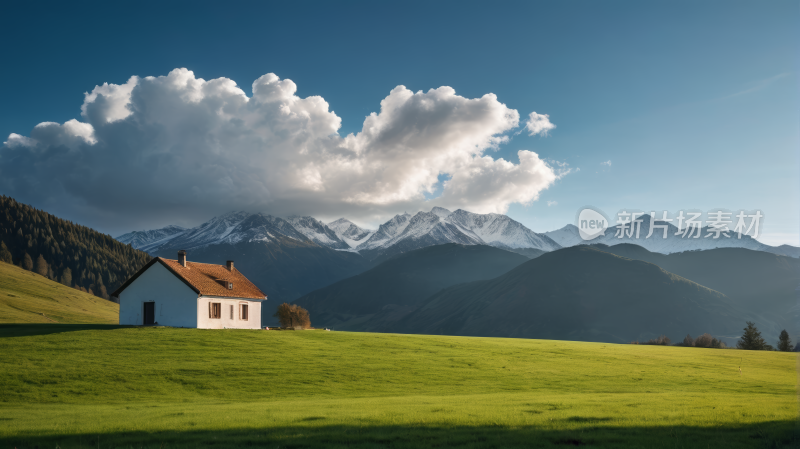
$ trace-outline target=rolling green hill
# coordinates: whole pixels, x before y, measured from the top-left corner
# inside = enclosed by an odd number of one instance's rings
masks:
[[[453,286],[427,299],[423,305],[386,330],[407,333],[538,338],[591,341],[624,342],[654,338],[663,333],[677,342],[688,333],[695,335],[706,332],[716,336],[734,337],[740,334],[741,328],[748,316],[736,309],[724,295],[645,262],[626,259],[585,245],[548,253],[529,261],[494,279]]]
[[[594,448],[792,448],[797,412],[795,354],[784,353],[535,340],[309,331],[272,331],[135,328],[107,330],[66,330],[61,326],[0,326],[0,445],[11,448],[126,448],[175,449],[263,447],[380,448],[531,448],[589,447]]]
[[[12,263],[70,287],[74,286],[107,300],[112,292],[150,260],[150,255],[117,241],[110,236],[57,217],[4,196],[0,196],[0,262]]]
[[[774,343],[782,329],[787,329],[795,338],[800,337],[800,308],[798,308],[796,288],[800,285],[800,259],[765,252],[739,248],[723,248],[701,251],[692,251],[667,255],[651,252],[641,246],[629,244],[612,245],[591,245],[607,252],[631,259],[644,261],[655,264],[668,271],[725,294],[737,307],[749,313],[770,342]]]
[[[337,329],[359,331],[382,330],[416,308],[429,296],[446,287],[465,282],[491,278],[501,275],[529,259],[525,256],[485,245],[461,245],[453,243],[428,247],[400,254],[363,273],[312,292],[298,299],[296,303],[308,309],[316,326],[333,327]]]
[[[9,264],[0,262],[0,323],[85,323],[118,324],[119,308],[117,304],[63,285],[50,280],[45,277]]]

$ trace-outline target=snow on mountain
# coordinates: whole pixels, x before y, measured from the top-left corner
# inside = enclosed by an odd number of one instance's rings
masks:
[[[283,218],[257,213],[249,216],[237,225],[234,229],[223,241],[229,243],[237,243],[242,241],[251,242],[278,242],[285,238],[291,239],[300,242],[311,243],[313,242],[302,233],[295,229],[293,225]]]
[[[333,249],[350,249],[352,246],[338,236],[336,232],[327,225],[320,221],[312,217],[306,216],[292,216],[286,220],[298,231],[303,234],[312,241],[319,245]]]
[[[447,218],[452,212],[446,209],[437,206],[431,209],[431,213],[432,213],[438,216],[443,219]]]
[[[186,228],[175,225],[170,225],[160,229],[145,231],[134,231],[115,238],[123,244],[130,244],[132,247],[146,251],[148,247],[154,247],[159,245],[164,242],[172,239],[186,231]]]
[[[336,235],[340,239],[349,245],[350,248],[354,248],[365,241],[375,233],[374,231],[361,228],[345,218],[341,218],[332,222],[327,225]]]
[[[460,209],[447,216],[446,220],[455,225],[467,235],[475,236],[481,243],[496,247],[509,249],[526,248],[535,248],[550,251],[562,248],[559,244],[546,235],[535,233],[520,223],[505,215],[499,214],[476,214]]]
[[[585,244],[601,243],[611,246],[623,243],[629,243],[639,245],[651,251],[666,254],[688,251],[730,247],[736,247],[769,252],[776,252],[775,248],[763,244],[747,235],[742,235],[740,240],[735,232],[729,231],[727,237],[721,234],[715,239],[707,227],[700,229],[699,238],[697,229],[685,233],[670,223],[655,219],[653,233],[649,238],[651,219],[650,215],[643,215],[637,219],[642,221],[638,226],[638,238],[635,227],[632,233],[630,227],[626,228],[624,234],[620,232],[621,226],[617,225],[609,228],[605,231],[604,235],[589,241],[585,241],[580,237],[578,228],[570,224],[558,230],[544,233],[564,247]],[[657,226],[667,226],[667,237],[664,239],[664,229]]]
[[[403,232],[408,225],[411,217],[410,214],[405,213],[402,215],[397,215],[385,223],[379,226],[377,231],[362,243],[357,246],[357,251],[368,250],[383,247],[396,236]]]
[[[148,250],[153,251],[166,247],[182,246],[182,249],[187,250],[208,245],[221,243],[226,241],[231,242],[238,241],[238,237],[234,232],[237,226],[251,215],[245,212],[232,212],[219,216],[215,217],[199,226],[188,230],[172,239],[163,242],[157,246],[151,246]]]
[[[390,246],[400,241],[409,239],[413,240],[417,240],[427,237],[437,244],[452,243],[457,243],[470,245],[482,243],[478,239],[464,233],[450,222],[434,212],[419,212],[410,219],[408,224],[402,232],[388,242],[387,246]]]
[[[135,248],[143,250],[151,254],[164,249],[180,249],[189,250],[217,244],[233,244],[243,241],[277,241],[286,238],[308,243],[313,242],[299,231],[289,222],[281,218],[259,213],[255,214],[244,212],[233,212],[213,218],[194,228],[184,230],[157,240],[142,242],[132,240],[131,243]],[[158,231],[143,231],[155,234]],[[119,238],[128,238],[127,234]]]
[[[430,212],[420,212],[411,217],[407,214],[397,216],[380,227],[374,235],[355,249],[369,257],[377,257],[383,254],[391,254],[439,244],[454,243],[469,245],[483,244],[506,249],[533,248],[550,251],[561,247],[547,236],[538,234],[506,216],[498,214],[476,214],[459,209],[454,212],[435,206]]]
[[[580,244],[585,242],[580,236],[578,227],[572,224],[569,224],[560,229],[543,233],[561,246],[564,247],[569,247]]]
[[[455,226],[433,212],[419,212],[411,218],[409,214],[398,215],[388,222],[382,225],[372,237],[356,248],[358,252],[371,260],[384,255],[391,255],[430,246],[448,243],[456,243],[470,245],[482,243],[476,238],[466,235]]]

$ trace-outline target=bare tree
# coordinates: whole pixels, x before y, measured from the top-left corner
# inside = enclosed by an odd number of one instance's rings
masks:
[[[300,306],[286,303],[279,305],[277,311],[273,316],[278,318],[281,327],[288,328],[301,328],[303,329],[311,327],[310,318],[308,311]]]
[[[42,255],[39,255],[36,262],[36,272],[41,275],[45,277],[49,276],[48,275],[49,267],[47,263],[44,259]]]
[[[3,262],[11,264],[12,262],[12,256],[10,252],[4,242],[0,242],[0,262]]]
[[[28,254],[27,252],[26,252],[23,257],[22,266],[25,270],[32,271],[34,267],[33,262],[31,258]]]
[[[711,347],[713,339],[713,337],[707,333],[705,333],[695,339],[694,344],[695,347],[702,347],[707,348]]]

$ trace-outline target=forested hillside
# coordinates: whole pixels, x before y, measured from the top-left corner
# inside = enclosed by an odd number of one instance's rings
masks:
[[[0,261],[13,264],[37,273],[64,284],[109,300],[109,294],[150,260],[148,253],[137,250],[93,229],[64,220],[16,201],[10,197],[0,196]]]

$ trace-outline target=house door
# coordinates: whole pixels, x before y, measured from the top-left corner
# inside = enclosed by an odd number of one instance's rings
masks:
[[[155,320],[154,321],[155,313],[155,302],[144,302],[144,325],[150,325],[154,324]]]

